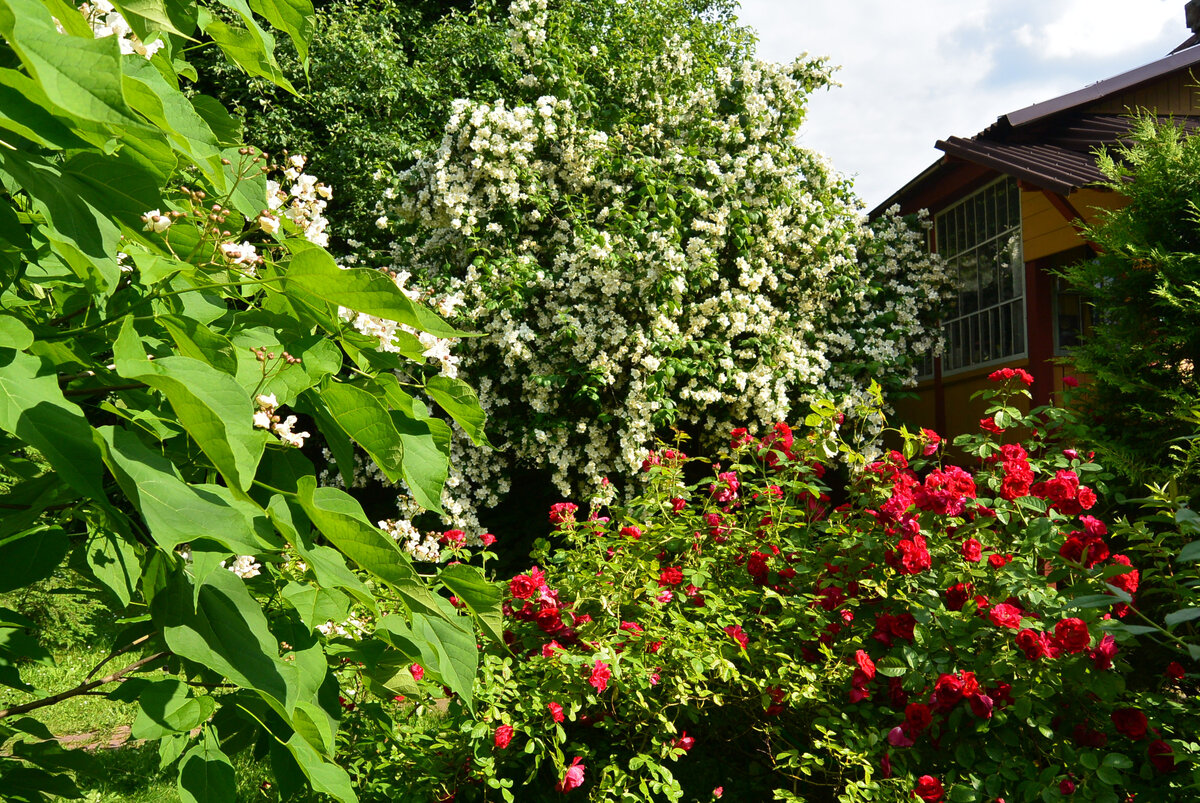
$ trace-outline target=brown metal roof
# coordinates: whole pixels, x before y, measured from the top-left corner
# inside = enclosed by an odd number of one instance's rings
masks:
[[[1103,182],[1106,178],[1096,165],[1095,154],[1098,149],[1126,141],[1134,120],[1116,115],[1064,113],[1052,120],[1044,119],[1018,127],[1008,125],[1003,119],[971,139],[952,137],[937,143],[936,147],[951,156],[984,166],[1064,195],[1076,189]],[[1192,118],[1176,118],[1193,131],[1198,123]]]

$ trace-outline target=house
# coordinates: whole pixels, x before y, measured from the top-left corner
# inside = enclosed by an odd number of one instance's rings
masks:
[[[969,397],[988,384],[987,375],[1001,366],[1026,368],[1034,377],[1033,404],[1046,404],[1061,388],[1065,369],[1053,361],[1064,356],[1090,324],[1090,308],[1055,279],[1052,269],[1088,258],[1095,250],[1078,229],[1078,221],[1094,222],[1103,211],[1121,206],[1122,195],[1096,185],[1104,180],[1093,155],[1099,147],[1118,143],[1130,128],[1129,113],[1142,109],[1189,124],[1200,122],[1200,0],[1190,0],[1185,14],[1192,35],[1165,58],[1050,100],[1003,115],[983,131],[970,138],[951,136],[935,144],[944,155],[871,212],[873,216],[897,203],[904,214],[927,208],[933,220],[929,247],[946,258],[958,291],[942,324],[945,348],[940,358],[927,358],[916,399],[897,402],[898,419],[953,435],[976,429],[984,408]]]

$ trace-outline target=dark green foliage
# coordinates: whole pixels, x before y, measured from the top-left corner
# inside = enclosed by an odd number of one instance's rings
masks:
[[[245,140],[275,153],[284,150],[309,156],[307,170],[335,189],[328,211],[337,250],[345,249],[353,237],[369,252],[387,251],[395,234],[375,228],[385,193],[394,186],[395,174],[438,146],[453,99],[531,101],[548,91],[552,94],[579,82],[563,80],[564,87],[521,88],[522,71],[513,59],[507,36],[508,3],[501,0],[333,0],[317,4],[317,31],[310,48],[307,74],[285,42],[280,43],[282,70],[303,97],[295,97],[274,84],[231,68],[213,48],[202,51],[194,59],[200,71],[199,91],[215,96],[245,120]],[[694,51],[714,66],[730,53],[748,53],[749,33],[733,24],[735,5],[727,0],[655,0],[655,10],[642,3],[599,3],[569,0],[571,32],[554,38],[572,51],[558,62],[564,69],[587,70],[588,98],[570,97],[598,116],[624,116],[641,87],[629,83],[640,72],[621,69],[620,64],[645,62],[661,50],[664,38],[676,34],[690,43]],[[596,44],[600,56],[580,65],[578,55]]]
[[[1146,482],[1160,482],[1177,473],[1188,488],[1200,478],[1200,456],[1183,440],[1196,433],[1200,393],[1196,369],[1200,362],[1200,138],[1187,136],[1183,128],[1147,117],[1137,119],[1130,144],[1104,155],[1100,161],[1113,189],[1130,198],[1127,207],[1109,214],[1087,234],[1103,250],[1095,259],[1066,268],[1062,275],[1094,304],[1096,324],[1090,337],[1070,355],[1077,371],[1094,378],[1083,392],[1082,408],[1090,421],[1089,437],[1097,441],[1110,465],[1122,473],[1136,496]]]

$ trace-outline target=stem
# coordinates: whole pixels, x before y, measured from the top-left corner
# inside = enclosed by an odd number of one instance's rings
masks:
[[[74,688],[55,695],[8,708],[0,710],[0,720],[14,715],[49,706],[70,698],[84,694],[99,686],[123,680],[125,675],[168,655],[168,652],[159,652],[142,659],[98,680],[83,683]]]
[[[135,648],[149,639],[151,635],[145,635],[135,640],[131,643],[121,648],[110,653],[110,655],[104,659],[91,670],[85,678],[85,681],[90,679],[107,663],[114,658]]]

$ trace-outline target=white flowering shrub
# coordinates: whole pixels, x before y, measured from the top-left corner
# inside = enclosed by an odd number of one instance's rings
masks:
[[[511,59],[523,75],[506,98],[455,101],[439,146],[400,176],[396,204],[379,209],[396,230],[395,261],[429,296],[462,299],[455,322],[486,336],[457,346],[460,374],[480,390],[498,455],[464,450],[454,456],[461,486],[482,503],[494,503],[514,462],[547,465],[564,494],[580,481],[633,474],[654,435],[671,426],[693,432],[722,432],[735,423],[780,421],[806,401],[822,395],[843,399],[847,410],[865,398],[871,378],[894,390],[915,380],[914,357],[934,345],[932,321],[945,278],[939,263],[925,252],[923,231],[891,215],[868,227],[848,186],[822,158],[794,144],[808,92],[829,82],[830,69],[820,60],[781,66],[749,60],[733,50],[724,64],[695,58],[689,41],[670,38],[613,68],[611,31],[563,32],[576,3],[550,9],[540,0],[512,2],[507,23]],[[620,108],[590,100],[619,90],[628,98]]]

